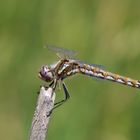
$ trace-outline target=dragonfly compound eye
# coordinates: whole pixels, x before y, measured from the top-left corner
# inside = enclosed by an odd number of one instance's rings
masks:
[[[39,72],[39,77],[44,80],[48,82],[51,82],[53,80],[53,76],[52,72],[51,72],[49,67],[47,66],[42,66],[42,67]]]

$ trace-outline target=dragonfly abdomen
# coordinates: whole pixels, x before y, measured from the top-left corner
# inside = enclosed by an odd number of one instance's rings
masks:
[[[137,88],[140,88],[140,81],[138,80],[136,80],[126,77],[116,74],[106,71],[97,67],[95,67],[88,65],[84,64],[86,65],[82,65],[79,69],[79,72],[86,75],[99,78],[102,79],[104,79],[115,82],[126,85]]]

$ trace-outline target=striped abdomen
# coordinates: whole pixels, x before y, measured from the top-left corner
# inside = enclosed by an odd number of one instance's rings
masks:
[[[132,79],[127,77],[121,76],[117,74],[112,73],[104,70],[97,67],[91,66],[93,65],[82,64],[81,65],[77,65],[74,70],[73,68],[71,71],[67,72],[67,76],[73,75],[73,74],[77,73],[81,73],[89,76],[96,77],[102,79],[104,79],[112,81],[126,85],[137,88],[140,88],[140,81]]]

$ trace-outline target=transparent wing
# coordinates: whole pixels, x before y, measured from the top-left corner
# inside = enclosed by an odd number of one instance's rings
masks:
[[[77,53],[74,51],[67,49],[58,47],[54,45],[48,45],[48,43],[45,47],[54,52],[60,57],[63,58],[74,58],[75,57]]]
[[[105,68],[105,66],[98,64],[90,64],[86,62],[80,60],[76,60],[77,62],[81,64],[85,64],[91,66],[99,68],[104,70]]]

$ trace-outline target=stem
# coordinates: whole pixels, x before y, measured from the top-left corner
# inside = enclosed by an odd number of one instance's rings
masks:
[[[46,89],[46,88],[42,86],[39,93],[37,104],[34,115],[32,122],[32,124],[30,132],[30,136],[29,140],[45,140],[46,134],[47,136],[48,125],[51,113],[52,110],[54,106],[55,94],[52,88],[50,87]]]

